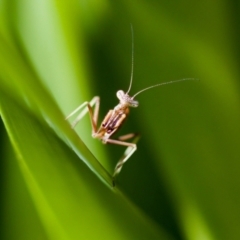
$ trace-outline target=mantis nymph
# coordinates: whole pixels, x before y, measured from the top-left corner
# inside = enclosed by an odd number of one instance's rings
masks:
[[[109,110],[101,124],[99,128],[97,127],[98,121],[100,102],[100,97],[96,96],[89,102],[85,102],[83,103],[65,118],[67,119],[69,118],[79,111],[82,110],[75,119],[72,124],[73,129],[79,121],[89,112],[92,129],[92,137],[101,140],[103,144],[109,143],[128,147],[127,148],[122,157],[116,165],[113,175],[113,186],[115,177],[119,174],[124,164],[131,156],[135,152],[137,148],[136,143],[139,137],[138,134],[132,133],[121,136],[114,140],[112,137],[124,122],[128,116],[131,107],[136,108],[140,104],[135,99],[136,96],[144,91],[157,87],[164,85],[175,83],[183,81],[194,80],[198,80],[193,78],[188,78],[172,81],[160,83],[146,88],[141,90],[132,96],[128,95],[131,89],[133,78],[134,48],[133,39],[132,42],[132,65],[130,83],[128,90],[125,92],[122,90],[117,91],[116,95],[119,100],[118,105],[113,108],[114,109]],[[131,143],[127,141],[133,139]],[[133,38],[133,30],[132,32],[132,40]]]

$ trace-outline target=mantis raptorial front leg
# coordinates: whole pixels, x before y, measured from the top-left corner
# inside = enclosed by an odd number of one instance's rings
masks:
[[[100,98],[97,96],[96,96],[89,102],[85,102],[83,103],[66,117],[66,121],[68,119],[82,109],[82,110],[79,114],[75,119],[71,125],[72,128],[74,128],[81,119],[89,112],[92,128],[92,133],[96,133],[97,129],[97,124],[99,111],[100,103]],[[93,108],[95,105],[94,111],[93,113]]]

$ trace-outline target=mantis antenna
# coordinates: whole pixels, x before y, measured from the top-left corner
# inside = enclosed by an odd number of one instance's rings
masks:
[[[133,78],[133,74],[134,60],[134,34],[132,25],[131,23],[131,27],[132,39],[132,60],[131,71],[131,75],[129,88],[127,92],[127,95],[131,89]]]
[[[186,78],[184,79],[174,80],[172,81],[160,83],[146,88],[141,90],[134,95],[133,95],[132,99],[133,99],[139,94],[143,92],[152,88],[157,87],[164,85],[175,83],[183,81],[197,80],[196,81],[199,79],[191,78]]]
[[[198,79],[190,78],[186,78],[184,79],[174,80],[172,81],[160,83],[152,86],[146,87],[148,88],[143,89],[138,92],[132,97],[130,98],[133,99],[139,94],[143,92],[152,88],[153,88],[164,85],[175,83],[183,81],[195,80],[199,80]],[[132,24],[130,24],[131,26],[132,42],[132,56],[131,73],[130,82],[128,90],[126,93],[127,95],[130,91],[132,86],[133,78],[134,59],[134,35],[133,28]]]

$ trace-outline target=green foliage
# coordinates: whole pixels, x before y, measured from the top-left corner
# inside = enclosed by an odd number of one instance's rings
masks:
[[[237,24],[239,20],[233,2],[223,1],[219,2],[209,1],[200,2],[180,1],[173,3],[166,1],[74,1],[52,1],[2,0],[0,6],[0,101],[3,124],[1,128],[1,239],[195,239],[240,239],[239,225],[240,219],[239,197],[240,153],[238,145],[240,141],[240,114],[238,56],[238,45]],[[117,180],[117,186],[113,189],[111,176],[115,165],[124,150],[121,146],[104,145],[91,138],[91,128],[88,117],[83,118],[74,132],[64,117],[80,104],[96,95],[101,96],[101,117],[118,102],[115,96],[116,90],[128,88],[131,68],[131,37],[130,22],[134,29],[134,78],[131,94],[156,83],[192,77],[199,78],[198,82],[192,81],[163,86],[141,94],[136,97],[140,104],[139,108],[132,109],[128,120],[121,133],[140,132],[141,136],[137,151],[124,166]]]

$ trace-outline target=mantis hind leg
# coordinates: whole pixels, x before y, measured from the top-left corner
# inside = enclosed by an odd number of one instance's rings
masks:
[[[137,147],[136,143],[137,143],[140,137],[140,135],[135,133],[131,133],[126,135],[125,135],[118,138],[118,140],[110,139],[107,140],[108,143],[124,146],[126,146],[127,147],[123,155],[117,163],[113,174],[113,186],[115,186],[115,178],[120,172],[125,162],[130,158],[132,154],[136,151]],[[132,138],[134,140],[131,142],[127,142],[125,141]]]

